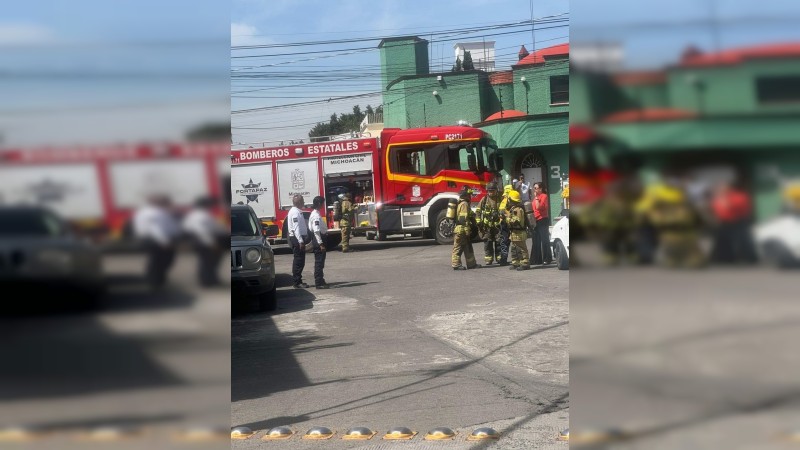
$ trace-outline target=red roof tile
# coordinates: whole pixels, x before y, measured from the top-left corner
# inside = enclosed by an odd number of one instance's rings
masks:
[[[526,116],[527,114],[523,112],[516,110],[508,109],[510,110],[506,110],[494,113],[485,119],[484,122],[507,118],[518,117]]]
[[[555,56],[569,55],[569,43],[566,43],[538,50],[530,54],[518,62],[514,67],[518,66],[540,64],[550,57]]]
[[[686,110],[671,108],[650,108],[648,109],[632,109],[613,113],[603,118],[602,122],[607,123],[646,122],[656,121],[679,120],[697,117],[697,113]]]
[[[727,50],[715,53],[699,53],[693,52],[685,56],[678,65],[682,67],[696,67],[737,64],[749,59],[768,58],[795,58],[800,57],[800,43],[793,43],[771,44]]]
[[[613,76],[615,82],[620,85],[632,85],[655,84],[662,84],[666,83],[667,79],[666,73],[661,71],[642,71],[640,72],[626,72],[617,74]]]
[[[504,71],[502,72],[494,72],[489,75],[489,81],[491,85],[504,84],[513,83],[513,71]]]

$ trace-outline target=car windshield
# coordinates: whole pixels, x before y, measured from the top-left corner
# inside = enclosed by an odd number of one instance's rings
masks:
[[[36,210],[15,210],[0,210],[0,236],[35,236],[44,237],[61,235],[63,231],[60,221],[54,216],[44,211]]]
[[[231,213],[231,236],[255,236],[259,235],[259,229],[258,225],[248,211],[232,210]]]

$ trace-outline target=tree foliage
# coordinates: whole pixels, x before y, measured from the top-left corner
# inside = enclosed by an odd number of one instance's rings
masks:
[[[462,62],[460,58],[461,57],[457,57],[456,61],[451,71],[454,72],[462,71]]]
[[[328,123],[321,122],[316,124],[308,133],[309,138],[314,138],[337,135],[352,132],[360,131],[360,125],[362,121],[367,114],[382,113],[382,106],[380,105],[374,109],[368,104],[365,112],[362,112],[359,105],[355,105],[350,113],[332,114]]]
[[[469,51],[465,51],[464,54],[463,69],[464,71],[473,70],[475,69],[471,54]]]
[[[208,123],[202,124],[188,131],[185,137],[190,141],[196,142],[203,141],[219,141],[231,139],[231,126],[229,122],[225,123]]]

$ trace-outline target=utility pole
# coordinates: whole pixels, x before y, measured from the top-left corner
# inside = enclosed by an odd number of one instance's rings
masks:
[[[532,46],[531,53],[535,52],[536,48],[535,43],[536,43],[535,36],[535,29],[534,31],[535,25],[533,7],[533,0],[530,0],[530,14],[531,24],[532,42]]]

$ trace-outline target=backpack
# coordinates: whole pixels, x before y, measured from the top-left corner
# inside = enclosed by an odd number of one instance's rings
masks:
[[[340,221],[342,218],[342,214],[341,203],[340,201],[336,201],[335,203],[334,201],[334,209],[333,220],[336,221]]]

